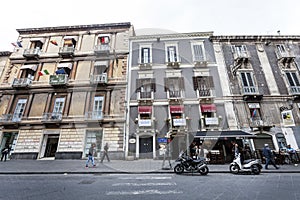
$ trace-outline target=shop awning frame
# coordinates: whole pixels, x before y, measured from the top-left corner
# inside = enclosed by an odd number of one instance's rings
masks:
[[[202,104],[200,105],[201,111],[202,112],[216,112],[217,108],[216,110],[216,105],[214,104]]]
[[[184,106],[182,105],[174,105],[170,106],[170,113],[184,113]]]
[[[209,138],[256,138],[256,135],[240,130],[228,130],[224,131],[199,131],[195,134],[194,138],[204,138],[202,139]]]
[[[148,114],[152,113],[152,106],[139,106],[138,109],[138,113],[141,114]]]

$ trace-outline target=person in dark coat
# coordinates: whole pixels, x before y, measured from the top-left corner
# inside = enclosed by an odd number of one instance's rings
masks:
[[[274,157],[272,152],[271,149],[270,149],[268,144],[265,144],[265,145],[262,152],[263,156],[266,160],[265,169],[268,169],[268,165],[271,164],[277,169],[279,169],[279,168],[275,163],[274,159],[272,158]]]
[[[3,160],[3,158],[5,163],[7,159],[7,155],[9,154],[9,146],[8,148],[7,146],[3,148],[1,152],[2,153],[1,160],[2,162]]]
[[[109,163],[110,161],[108,154],[108,151],[109,147],[107,142],[105,146],[104,145],[104,150],[103,155],[101,159],[101,162],[102,164],[104,159],[106,156]]]

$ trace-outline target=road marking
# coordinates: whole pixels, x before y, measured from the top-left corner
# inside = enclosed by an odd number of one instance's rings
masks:
[[[118,177],[118,179],[125,180],[133,180],[131,179],[138,180],[161,180],[172,179],[172,177],[158,177],[150,176],[152,177],[146,176],[142,176],[138,177]]]
[[[117,183],[111,185],[113,186],[174,186],[178,184],[174,183],[166,182],[168,183]]]
[[[180,194],[184,193],[182,191],[172,190],[161,191],[159,190],[138,190],[134,191],[115,191],[107,192],[106,195],[144,195],[144,194],[148,195],[157,194],[161,195],[172,194]]]

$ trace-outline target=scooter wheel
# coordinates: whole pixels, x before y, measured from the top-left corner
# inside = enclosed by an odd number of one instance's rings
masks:
[[[239,169],[238,165],[233,164],[232,163],[229,167],[231,173],[238,174],[240,169]]]
[[[255,165],[251,166],[251,172],[256,175],[260,174],[261,170],[259,166],[258,165]]]
[[[200,169],[199,168],[199,173],[202,175],[207,175],[209,171],[209,168],[206,166],[204,167]]]
[[[177,174],[182,174],[184,171],[184,166],[183,166],[180,164],[176,165],[174,168],[174,172]]]

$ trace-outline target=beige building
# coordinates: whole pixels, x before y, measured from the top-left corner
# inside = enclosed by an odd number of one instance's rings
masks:
[[[19,34],[18,45],[9,57],[10,63],[2,73],[0,89],[0,111],[2,115],[0,123],[1,129],[0,135],[1,147],[11,146],[11,157],[18,158],[38,159],[48,157],[59,159],[76,159],[85,157],[89,147],[94,142],[99,156],[106,141],[109,145],[110,157],[121,160],[124,156],[124,138],[125,110],[124,101],[126,85],[126,76],[128,49],[128,38],[134,35],[133,26],[129,23],[113,23],[111,24],[102,24],[52,27],[17,29]]]

